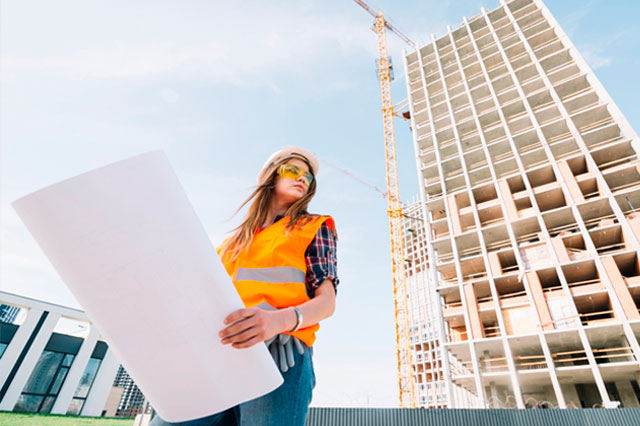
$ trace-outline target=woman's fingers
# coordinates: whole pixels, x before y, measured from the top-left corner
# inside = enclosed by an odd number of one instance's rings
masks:
[[[234,343],[231,345],[235,348],[247,348],[252,346],[263,341],[260,337],[256,336],[248,340],[243,342],[238,343]]]
[[[255,326],[256,322],[253,317],[249,317],[249,318],[236,322],[231,325],[220,331],[219,336],[224,339],[222,343],[226,343],[224,341]]]
[[[234,322],[243,318],[251,317],[251,316],[255,315],[257,309],[253,308],[248,308],[246,309],[240,309],[233,312],[226,317],[224,321],[225,324],[230,324]]]
[[[276,335],[278,331],[275,321],[277,318],[272,315],[272,313],[257,308],[239,309],[232,313],[225,319],[225,324],[231,324],[219,332],[219,336],[223,344],[232,344],[237,348],[243,348],[253,346],[255,343],[264,341]]]
[[[223,344],[234,343],[232,344],[240,343],[244,342],[259,335],[259,330],[254,327],[251,327],[241,332],[225,338],[222,341]]]
[[[256,315],[257,310],[253,308],[243,309],[235,311],[225,318],[224,323],[227,324],[231,324],[219,332],[219,337],[224,338],[239,333],[255,324],[254,320]]]

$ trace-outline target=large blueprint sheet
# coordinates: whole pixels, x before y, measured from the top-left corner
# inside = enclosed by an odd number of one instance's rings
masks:
[[[260,344],[248,349],[237,349],[221,344],[218,335],[226,315],[244,306],[164,153],[154,151],[123,160],[55,184],[14,201],[12,205],[52,264],[114,352],[162,418],[172,423],[206,416],[267,393],[282,384],[282,378],[265,346]]]

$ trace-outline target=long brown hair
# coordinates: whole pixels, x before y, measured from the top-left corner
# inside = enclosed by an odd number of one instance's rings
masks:
[[[276,181],[278,176],[277,171],[278,167],[292,159],[300,159],[304,161],[312,172],[312,169],[308,161],[300,156],[289,156],[276,163],[268,176],[236,210],[235,215],[246,205],[251,202],[250,206],[243,222],[236,228],[232,230],[234,234],[222,249],[221,258],[225,256],[229,251],[232,255],[231,260],[235,259],[243,250],[247,249],[255,234],[267,220],[274,194]],[[287,231],[292,230],[295,226],[307,223],[314,215],[309,214],[307,208],[316,191],[316,179],[314,178],[304,196],[290,206],[284,214],[291,218],[286,227]]]

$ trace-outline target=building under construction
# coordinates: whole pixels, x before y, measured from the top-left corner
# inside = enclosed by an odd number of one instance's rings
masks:
[[[422,201],[420,213],[406,208],[405,228],[406,256],[415,380],[420,406],[478,407],[546,407],[639,406],[640,392],[640,264],[638,260],[640,238],[640,167],[637,135],[543,3],[538,0],[515,0],[463,21],[459,27],[405,55],[405,68]],[[425,273],[415,256],[431,260],[427,278],[417,284],[410,279]],[[414,236],[420,223],[424,228],[424,239]],[[461,398],[457,389],[464,388],[473,398]]]

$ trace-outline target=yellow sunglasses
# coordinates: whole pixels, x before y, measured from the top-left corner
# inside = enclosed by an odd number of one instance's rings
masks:
[[[279,166],[277,170],[277,174],[282,177],[290,178],[296,180],[301,176],[305,176],[305,183],[308,187],[312,183],[314,178],[311,173],[293,165],[288,165],[284,164]]]

